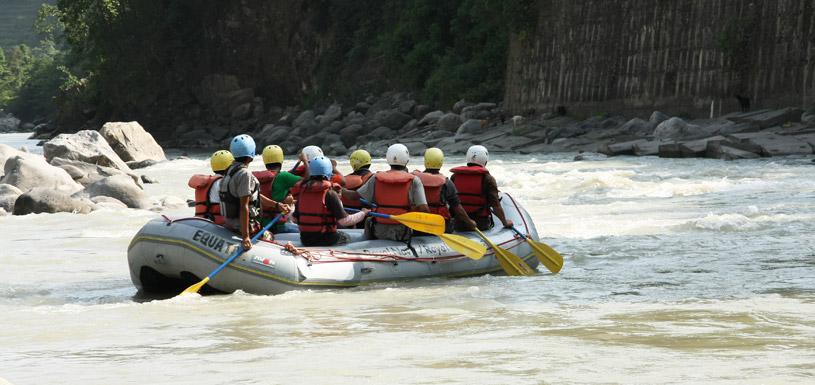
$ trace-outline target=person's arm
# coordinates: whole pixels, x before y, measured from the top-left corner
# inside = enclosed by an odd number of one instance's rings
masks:
[[[363,220],[369,211],[370,210],[364,209],[359,212],[349,215],[345,210],[338,194],[333,191],[328,191],[325,200],[326,205],[331,213],[338,221],[337,223],[341,226],[348,227],[352,226]]]
[[[452,211],[457,221],[461,221],[462,223],[466,224],[469,229],[471,230],[475,229],[477,225],[476,222],[471,219],[466,212],[463,207],[459,204],[451,208],[451,212]]]
[[[260,199],[261,203],[264,207],[274,207],[278,211],[284,214],[289,214],[290,208],[286,205],[269,198],[262,194],[259,194]]]
[[[250,225],[249,224],[250,214],[251,196],[244,196],[240,198],[240,228],[242,239],[242,245],[245,250],[250,250],[252,246],[251,239]]]
[[[428,206],[423,186],[419,177],[418,176],[414,176],[409,193],[409,198],[414,210],[420,212],[430,212],[429,206]]]
[[[502,223],[504,227],[510,227],[514,226],[514,223],[506,218],[505,214],[499,200],[498,194],[497,183],[495,179],[491,175],[487,175],[484,179],[486,193],[488,202],[492,209],[494,213]]]
[[[450,211],[457,220],[465,224],[470,230],[475,229],[477,225],[476,222],[471,219],[464,209],[460,202],[455,184],[449,179],[447,179],[443,188],[447,204]]]

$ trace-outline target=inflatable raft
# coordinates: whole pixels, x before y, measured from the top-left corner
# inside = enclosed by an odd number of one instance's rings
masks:
[[[482,259],[474,260],[457,253],[435,236],[413,237],[409,246],[405,243],[386,240],[364,240],[362,230],[341,229],[352,237],[352,243],[332,248],[316,247],[303,247],[299,242],[299,234],[277,234],[272,241],[260,241],[250,250],[239,257],[207,284],[209,291],[232,292],[239,290],[256,294],[279,294],[290,290],[353,287],[379,282],[407,280],[432,277],[464,277],[503,272],[490,248]],[[128,260],[132,282],[140,291],[150,293],[177,292],[206,276],[228,258],[241,240],[225,228],[201,218],[186,218],[174,220],[163,217],[149,221],[136,235],[128,247]],[[499,225],[484,233],[496,244],[518,255],[534,268],[539,264],[526,241],[510,230]],[[507,218],[513,221],[517,229],[536,240],[538,236],[530,215],[509,194],[501,194],[501,202]],[[481,242],[475,233],[458,233]]]

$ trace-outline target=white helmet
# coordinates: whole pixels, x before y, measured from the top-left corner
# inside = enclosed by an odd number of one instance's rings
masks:
[[[488,151],[484,146],[478,145],[474,145],[469,148],[466,155],[466,163],[474,163],[485,167],[489,159],[489,155]]]
[[[410,160],[410,156],[408,148],[402,144],[398,143],[390,146],[386,153],[386,159],[389,165],[406,166]]]
[[[311,145],[304,147],[301,152],[305,155],[307,161],[310,161],[318,157],[323,156],[324,156],[323,152],[320,147],[312,145]]]

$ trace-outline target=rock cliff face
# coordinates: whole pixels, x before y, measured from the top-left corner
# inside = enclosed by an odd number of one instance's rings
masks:
[[[563,105],[567,111],[585,114],[610,111],[636,113],[646,113],[656,108],[675,114],[714,115],[746,107],[752,108],[810,104],[815,92],[815,3],[810,0],[701,0],[679,1],[639,0],[588,0],[584,1],[542,0],[537,3],[538,13],[537,25],[513,38],[508,59],[505,106],[515,113],[552,111]]]

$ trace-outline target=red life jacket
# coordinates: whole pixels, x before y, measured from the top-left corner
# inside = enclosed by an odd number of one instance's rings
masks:
[[[374,209],[375,212],[392,215],[399,215],[411,211],[411,205],[409,195],[412,181],[415,176],[409,173],[400,171],[377,172],[375,177],[374,195],[373,200],[378,207]],[[397,224],[400,223],[391,219],[376,218],[376,222],[384,224]]]
[[[422,182],[424,189],[428,205],[431,213],[443,216],[446,219],[450,219],[450,213],[442,195],[442,188],[445,184],[447,179],[444,175],[427,173],[416,170],[412,173],[418,176]]]
[[[362,176],[351,174],[345,176],[346,185],[345,187],[346,189],[355,191],[367,182],[371,177],[374,174],[370,172]],[[344,207],[356,209],[362,209],[362,203],[357,199],[349,199],[345,197],[342,197],[342,202]]]
[[[196,174],[191,177],[188,182],[188,186],[195,189],[195,216],[209,219],[217,224],[221,225],[225,223],[225,218],[221,215],[220,204],[211,202],[209,198],[210,191],[215,181],[223,178],[219,175],[206,175]]]
[[[259,193],[272,200],[272,186],[277,175],[277,172],[266,170],[254,171],[253,174],[259,181]],[[262,212],[260,216],[273,218],[279,213],[274,206],[269,206],[263,205],[261,199],[261,208]]]
[[[337,229],[337,221],[326,205],[325,201],[325,197],[329,189],[333,188],[333,184],[328,181],[322,181],[322,183],[313,182],[306,185],[299,186],[298,207],[298,225],[300,232],[323,233],[336,233]]]
[[[489,174],[488,170],[481,166],[464,166],[454,168],[450,170],[453,174],[452,179],[458,191],[458,195],[462,206],[468,215],[478,217],[490,217],[489,205],[486,197],[486,193],[483,189],[483,181],[485,176]]]
[[[297,167],[292,171],[289,171],[293,174],[302,177],[305,175],[305,165],[301,165]]]

